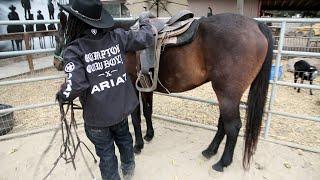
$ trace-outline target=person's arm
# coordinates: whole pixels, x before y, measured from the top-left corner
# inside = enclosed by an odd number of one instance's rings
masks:
[[[59,96],[59,99],[65,101],[71,101],[75,99],[77,97],[81,95],[81,93],[88,89],[90,86],[85,74],[85,69],[84,65],[81,60],[79,54],[79,50],[71,46],[69,46],[65,51],[63,57],[65,61],[64,71],[67,73],[67,78],[66,83],[65,83],[61,86],[61,90],[58,92],[57,96]]]
[[[114,32],[120,36],[120,39],[124,46],[126,51],[135,51],[142,50],[151,46],[154,44],[154,37],[152,28],[150,24],[149,23],[149,19],[146,19],[140,22],[140,29],[137,31],[130,30],[126,31],[123,29],[115,29]]]

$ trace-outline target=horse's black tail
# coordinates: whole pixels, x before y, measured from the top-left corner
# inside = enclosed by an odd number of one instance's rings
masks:
[[[262,119],[266,102],[266,98],[268,93],[269,79],[272,61],[273,55],[273,39],[271,31],[268,26],[262,23],[258,22],[258,25],[262,33],[264,34],[268,41],[268,49],[266,57],[261,69],[251,85],[247,102],[248,107],[246,116],[247,116],[246,126],[245,133],[245,147],[243,159],[243,166],[246,170],[249,168],[251,159],[256,149],[257,143],[261,128]]]

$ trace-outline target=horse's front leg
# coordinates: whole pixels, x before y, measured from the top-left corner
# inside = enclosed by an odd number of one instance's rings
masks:
[[[208,147],[203,152],[202,150],[202,155],[208,159],[215,155],[216,154],[221,143],[225,135],[224,125],[223,124],[221,116],[219,119],[218,125],[218,129],[216,133],[214,138]]]
[[[148,92],[150,93],[143,93],[143,100],[144,98],[143,105],[143,113],[146,120],[147,129],[146,134],[144,137],[145,140],[149,142],[150,141],[153,139],[154,135],[154,131],[152,122],[152,118],[153,100],[153,92]]]
[[[134,152],[137,154],[141,153],[141,148],[142,150],[144,146],[144,142],[142,137],[141,126],[141,119],[140,110],[140,106],[139,104],[131,115],[132,121],[132,122],[134,129],[135,135],[135,139]]]

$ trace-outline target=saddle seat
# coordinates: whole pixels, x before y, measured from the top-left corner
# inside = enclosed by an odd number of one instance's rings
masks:
[[[166,22],[162,19],[159,18],[151,19],[151,25],[155,27],[157,29],[158,35],[157,41],[162,41],[161,45],[169,45],[167,44],[174,45],[180,45],[184,44],[184,42],[182,42],[178,43],[178,37],[182,35],[188,31],[188,38],[183,38],[185,41],[185,44],[191,41],[193,41],[189,39],[194,37],[192,36],[196,33],[198,25],[198,21],[194,19],[194,15],[191,11],[185,10],[183,10],[178,13],[171,18]]]
[[[165,22],[163,19],[159,18],[150,19],[150,24],[152,25],[155,36],[154,41],[154,46],[148,48],[140,52],[140,63],[141,61],[140,72],[138,73],[138,77],[136,81],[136,87],[138,91],[143,92],[150,92],[154,91],[157,87],[158,80],[159,64],[161,54],[161,50],[165,47],[170,47],[183,45],[192,42],[194,38],[197,31],[199,25],[199,21],[194,18],[194,14],[187,10],[183,10],[172,17],[169,21]],[[153,68],[153,72],[149,71]]]

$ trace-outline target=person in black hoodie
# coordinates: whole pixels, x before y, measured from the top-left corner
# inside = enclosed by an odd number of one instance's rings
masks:
[[[69,13],[66,31],[66,35],[67,45],[64,51],[63,56],[65,63],[64,69],[67,74],[67,80],[62,86],[61,90],[57,93],[57,98],[59,102],[72,101],[78,96],[83,108],[83,113],[86,135],[95,146],[96,152],[100,159],[99,165],[102,179],[107,180],[119,180],[118,163],[115,153],[114,142],[120,151],[121,169],[124,177],[132,177],[135,166],[132,137],[129,131],[127,116],[131,114],[138,104],[138,101],[132,84],[125,69],[125,52],[141,50],[151,46],[154,42],[153,32],[149,23],[148,14],[144,13],[140,19],[140,31],[126,31],[122,29],[107,30],[114,25],[113,17],[102,7],[100,0],[75,0],[71,6],[65,5],[58,5]]]

